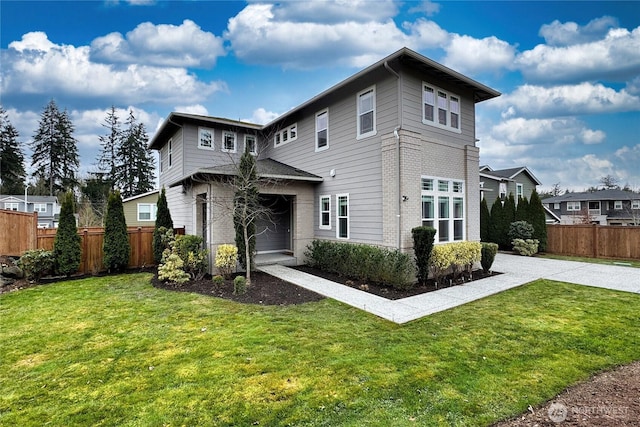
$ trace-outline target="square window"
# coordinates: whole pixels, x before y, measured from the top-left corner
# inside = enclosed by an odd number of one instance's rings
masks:
[[[614,209],[617,210],[622,210],[623,208],[623,202],[621,201],[615,201],[614,204]]]
[[[146,204],[140,203],[136,206],[138,206],[138,221],[155,221],[156,217],[156,204],[148,203]]]
[[[223,144],[222,151],[224,152],[235,153],[236,151],[236,137],[235,133],[231,132],[224,132],[223,137]]]
[[[438,190],[442,192],[448,192],[449,190],[449,181],[445,181],[439,180],[438,183]]]

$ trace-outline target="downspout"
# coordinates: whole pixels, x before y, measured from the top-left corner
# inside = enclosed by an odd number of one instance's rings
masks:
[[[397,215],[396,213],[397,221],[397,249],[400,250],[402,241],[401,234],[401,210],[402,206],[401,183],[401,168],[400,145],[400,137],[398,131],[401,129],[403,121],[403,112],[401,100],[402,80],[400,74],[391,68],[387,61],[384,62],[384,68],[397,78],[397,95],[398,117],[398,126],[395,127],[394,131],[394,135],[396,139],[397,170],[398,171],[397,184]]]

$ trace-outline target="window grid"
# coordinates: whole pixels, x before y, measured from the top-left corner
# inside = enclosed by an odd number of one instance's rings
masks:
[[[152,203],[144,204],[139,202],[138,207],[138,221],[155,221],[156,217],[156,204]]]
[[[357,95],[357,113],[358,117],[357,128],[357,139],[368,137],[376,134],[376,116],[375,106],[376,102],[375,95],[375,86],[364,90]]]
[[[568,202],[567,203],[567,211],[580,211],[581,209],[581,202],[577,201],[570,201]]]
[[[233,132],[224,132],[223,135],[223,143],[221,151],[231,153],[236,153],[236,134]]]
[[[44,203],[35,203],[34,206],[34,212],[44,213],[47,212],[47,205]]]
[[[623,202],[621,201],[615,201],[614,204],[614,209],[617,210],[622,210],[623,208]]]
[[[631,205],[632,209],[640,209],[640,200],[633,200]]]
[[[465,202],[464,181],[439,178],[423,177],[421,181],[422,192],[422,225],[432,227],[436,229],[436,242],[441,243],[457,241],[461,241],[465,239]],[[434,187],[434,182],[437,182],[437,187]]]
[[[297,139],[297,123],[295,123],[285,127],[285,128],[281,130],[274,135],[274,147],[280,146],[293,141]]]
[[[244,139],[245,141],[245,150],[254,155],[258,154],[257,153],[257,149],[256,140],[255,136],[251,135],[245,135]]]
[[[198,148],[205,149],[210,149],[210,150],[214,149],[214,132],[212,129],[204,128],[198,128]]]
[[[19,203],[12,202],[8,203],[9,202],[5,203],[4,204],[4,208],[8,210],[18,211],[19,207]]]
[[[328,129],[328,109],[326,109],[316,114],[316,151],[320,151],[325,150],[329,148]]]
[[[325,195],[320,197],[320,208],[319,229],[331,229],[331,196]]]
[[[423,123],[460,133],[461,131],[461,99],[458,95],[453,94],[429,84],[423,82]]]
[[[336,213],[337,217],[337,233],[336,237],[339,239],[349,239],[349,196],[348,194],[336,195],[337,205]]]

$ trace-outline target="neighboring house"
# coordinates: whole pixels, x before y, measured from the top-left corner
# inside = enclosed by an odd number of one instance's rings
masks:
[[[475,143],[475,104],[499,96],[498,92],[408,49],[403,48],[298,106],[265,126],[232,120],[173,112],[164,122],[150,143],[150,148],[160,151],[160,185],[166,187],[168,204],[175,226],[185,226],[185,233],[201,235],[212,255],[219,244],[235,242],[230,206],[234,191],[226,184],[235,173],[239,157],[246,147],[256,155],[263,200],[274,211],[271,220],[258,223],[257,252],[287,252],[303,263],[306,246],[314,239],[336,240],[410,250],[413,246],[411,229],[422,224],[437,228],[436,242],[479,241],[479,150]]]
[[[614,189],[609,189],[590,192],[569,193],[559,196],[543,199],[543,205],[552,211],[559,217],[562,224],[590,223],[604,225],[640,225],[640,194],[632,192]]]
[[[24,195],[0,195],[0,209],[12,210],[22,212],[38,212],[38,228],[52,228],[57,227],[59,219],[60,209],[56,196],[32,196]]]
[[[529,200],[533,190],[537,190],[537,186],[542,184],[528,168],[524,166],[506,169],[494,170],[488,165],[480,166],[480,188],[481,200],[485,199],[490,210],[496,199],[503,200],[513,193],[517,205],[519,198],[525,197]]]
[[[157,209],[157,202],[159,194],[159,190],[153,190],[153,191],[123,199],[123,209],[127,226],[155,226],[155,222]]]

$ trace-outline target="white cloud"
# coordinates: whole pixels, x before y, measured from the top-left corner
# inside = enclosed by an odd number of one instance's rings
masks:
[[[446,55],[444,62],[446,65],[458,71],[466,73],[473,73],[485,71],[490,71],[498,69],[507,69],[512,66],[515,56],[516,50],[514,46],[493,36],[481,39],[477,39],[469,36],[456,34],[451,38],[451,42],[446,48]]]
[[[168,67],[195,67],[208,68],[213,66],[219,56],[224,56],[225,52],[222,39],[209,32],[205,32],[191,20],[184,20],[182,24],[178,26],[165,24],[155,25],[150,22],[141,23],[133,30],[127,33],[125,39],[121,34],[116,32],[94,39],[91,45],[91,59],[98,62],[112,63],[135,64],[143,63],[149,65]]]
[[[575,22],[560,23],[557,19],[550,24],[546,24],[541,27],[539,34],[544,37],[547,44],[554,46],[570,45],[595,41],[604,37],[610,29],[618,26],[618,22],[616,18],[609,16],[605,16],[594,19],[584,26],[580,26]]]
[[[539,45],[532,49],[524,52],[516,58],[516,65],[525,77],[532,80],[545,81],[584,81],[594,79],[602,79],[616,81],[624,81],[640,74],[640,26],[631,31],[624,29],[611,29],[601,40],[567,46],[559,46]]]
[[[253,111],[251,118],[247,119],[243,119],[243,120],[251,123],[260,124],[264,125],[276,119],[280,114],[274,112],[268,111],[262,107]]]
[[[359,22],[382,21],[387,20],[395,16],[398,11],[397,4],[391,0],[380,0],[376,1],[373,7],[370,0],[335,0],[331,1],[323,0],[288,1],[287,3],[273,9],[276,20],[281,21],[304,22],[315,22],[332,23],[348,21]]]
[[[185,99],[197,102],[205,99],[210,95],[227,87],[221,82],[203,82],[183,68],[164,68],[142,65],[131,65],[121,68],[111,65],[94,63],[90,59],[90,48],[86,46],[58,45],[50,42],[44,33],[28,33],[23,36],[22,41],[10,43],[8,50],[3,51],[3,64],[1,86],[3,95],[20,94],[45,94],[52,97],[67,95],[85,99],[99,98],[111,101],[115,95],[119,102],[132,103],[158,102],[163,104],[180,102]]]
[[[195,105],[180,106],[176,106],[174,110],[174,111],[183,113],[199,115],[207,116],[209,113],[206,107],[200,104],[193,104]]]
[[[618,91],[600,84],[586,83],[575,85],[566,85],[547,87],[526,84],[518,87],[515,91],[487,102],[488,106],[497,106],[502,108],[511,115],[516,114],[524,116],[540,116],[544,117],[560,115],[564,116],[584,114],[598,114],[640,110],[640,96],[634,96],[623,89]]]
[[[598,144],[604,141],[606,137],[606,133],[600,130],[583,129],[580,136],[584,144],[590,145],[594,144]]]
[[[433,2],[429,0],[424,0],[418,5],[410,8],[408,12],[411,13],[422,13],[428,16],[432,16],[436,14],[440,11],[440,4]]]

